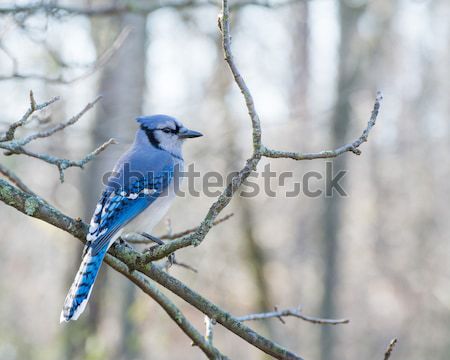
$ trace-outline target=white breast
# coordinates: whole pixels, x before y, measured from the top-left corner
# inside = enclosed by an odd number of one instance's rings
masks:
[[[157,225],[167,212],[176,196],[173,191],[171,191],[166,195],[157,199],[151,204],[141,213],[135,218],[126,225],[123,229],[123,233],[138,232],[144,232],[151,233],[155,225]]]
[[[175,185],[176,181],[172,181],[167,190],[163,195],[159,197],[152,203],[141,213],[123,228],[123,234],[134,232],[136,233],[143,232],[151,233],[153,229],[165,215],[169,209],[176,196]],[[179,162],[180,169],[178,170],[183,171],[183,163]],[[177,173],[178,181],[178,185],[181,181],[183,179],[179,177],[179,173]]]

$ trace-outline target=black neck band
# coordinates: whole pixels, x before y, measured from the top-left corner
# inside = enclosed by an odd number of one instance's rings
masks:
[[[151,130],[141,125],[140,127],[145,133],[151,145],[160,150],[161,150],[165,151],[169,153],[174,157],[182,161],[184,161],[182,157],[167,150],[162,148],[160,145],[160,143],[156,138],[153,132],[153,130]]]
[[[151,130],[141,125],[140,127],[145,133],[146,134],[149,141],[153,146],[159,149],[161,149],[159,141],[156,138],[153,132],[153,130]]]

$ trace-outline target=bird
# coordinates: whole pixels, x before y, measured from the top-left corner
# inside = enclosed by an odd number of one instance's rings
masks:
[[[188,129],[176,118],[166,115],[159,114],[150,116],[141,116],[136,119],[139,126],[134,141],[130,147],[118,160],[105,186],[92,216],[79,269],[66,297],[60,317],[60,323],[78,319],[85,309],[93,288],[94,283],[104,258],[108,250],[121,235],[131,232],[149,234],[156,225],[166,213],[175,197],[175,186],[181,180],[184,163],[182,149],[185,140],[202,136],[200,132]]]

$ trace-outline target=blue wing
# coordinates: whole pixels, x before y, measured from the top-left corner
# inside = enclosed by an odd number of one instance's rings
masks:
[[[85,308],[104,257],[111,243],[111,239],[118,230],[134,218],[163,194],[172,180],[174,175],[173,168],[167,166],[164,170],[154,175],[132,181],[126,181],[126,187],[108,186],[103,193],[92,218],[81,265],[73,283],[66,298],[60,318],[61,322],[78,318]]]
[[[151,176],[147,176],[129,183],[127,187],[115,188],[108,188],[103,193],[92,218],[87,239],[88,240],[84,252],[85,254],[91,248],[93,257],[97,254],[106,246],[117,231],[124,226],[154,202],[166,190],[173,179],[174,174],[173,169],[169,166],[162,171]]]

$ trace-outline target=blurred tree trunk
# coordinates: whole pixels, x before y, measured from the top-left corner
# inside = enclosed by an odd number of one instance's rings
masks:
[[[357,22],[364,8],[343,1],[339,1],[340,41],[338,59],[338,73],[336,102],[332,120],[331,147],[335,148],[347,142],[351,116],[351,105],[349,96],[359,76],[359,65],[357,49],[355,42],[357,35]],[[325,317],[337,317],[336,311],[338,294],[339,270],[339,237],[342,226],[344,207],[344,199],[332,189],[327,188],[327,194],[333,191],[332,196],[324,197],[324,226],[322,243],[322,257],[324,265],[323,278],[323,295],[321,305],[321,315]],[[334,349],[335,345],[335,328],[324,325],[321,329],[321,360],[328,360],[335,359]],[[333,173],[335,174],[341,170],[346,170],[348,156],[340,156],[333,161]],[[345,177],[339,184],[344,185]]]
[[[111,170],[116,160],[133,139],[136,127],[134,120],[142,111],[145,85],[146,49],[146,16],[133,14],[126,14],[109,18],[92,20],[92,34],[99,54],[103,53],[112,43],[117,35],[126,27],[131,27],[132,31],[122,46],[101,71],[98,91],[103,97],[97,108],[96,119],[93,124],[92,144],[100,144],[112,137],[118,139],[120,144],[109,148],[107,154],[101,155],[101,160],[92,162],[88,170],[90,176],[83,176],[84,211],[86,219],[89,219],[103,187],[102,178],[105,173]],[[107,323],[105,336],[114,338],[105,352],[106,358],[131,359],[138,357],[137,333],[129,311],[135,296],[135,288],[132,283],[110,273],[108,268],[104,266],[101,270],[86,312],[74,328],[74,331],[81,333],[76,342],[70,342],[67,350],[70,359],[89,357],[90,347],[82,346],[85,341],[94,339],[102,323]],[[91,347],[100,347],[103,342],[98,339],[99,343]],[[109,329],[113,323],[114,335]],[[98,350],[92,350],[97,354]]]
[[[309,32],[309,6],[308,2],[300,2],[294,6],[299,15],[295,17],[295,20],[293,28],[293,44],[291,56],[292,60],[292,77],[290,77],[290,91],[291,113],[291,117],[303,122],[309,119],[307,115],[307,96],[308,92],[310,67],[309,54],[310,39]]]
[[[297,148],[299,143],[302,143],[305,148],[308,148],[312,138],[314,122],[309,113],[308,96],[310,81],[310,62],[309,58],[310,52],[310,34],[309,25],[310,11],[308,2],[300,2],[295,5],[295,10],[299,15],[294,18],[293,31],[293,40],[291,54],[291,61],[292,75],[290,78],[289,92],[290,96],[290,117],[296,123],[294,127],[298,129],[289,139],[292,148]],[[306,225],[312,209],[305,210],[299,209],[296,222],[296,249],[301,255],[304,240],[310,236]],[[298,162],[294,165],[303,171],[304,167],[304,162]]]
[[[264,266],[266,262],[266,258],[264,250],[259,243],[254,232],[254,210],[251,204],[251,199],[244,198],[237,196],[234,200],[235,205],[239,211],[240,228],[241,238],[243,242],[244,255],[242,259],[251,275],[256,292],[252,294],[254,306],[252,312],[266,312],[273,309],[268,283],[264,275]],[[241,159],[239,158],[240,148],[236,142],[238,137],[233,135],[238,132],[232,131],[227,138],[226,153],[227,168],[234,172],[239,168]],[[258,325],[269,338],[273,338],[273,328],[270,321],[261,321]],[[223,123],[228,127],[233,123],[233,118],[226,109],[224,113]],[[268,358],[266,354],[261,354],[261,358]]]

